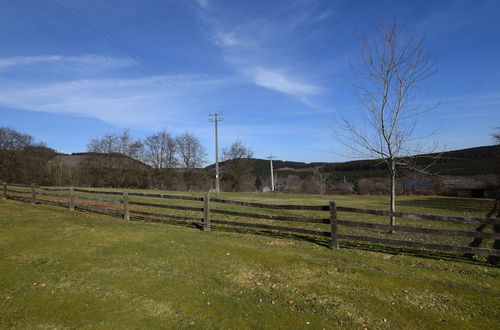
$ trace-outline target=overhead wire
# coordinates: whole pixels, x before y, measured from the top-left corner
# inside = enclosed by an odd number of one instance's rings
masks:
[[[87,15],[82,11],[68,4],[64,4],[62,0],[58,1],[60,7],[73,17],[74,19],[99,35],[103,36],[106,40],[115,46],[116,48],[125,53],[130,57],[138,62],[146,68],[155,77],[162,76],[158,74],[158,69],[154,67],[139,54],[123,42],[113,35],[113,33],[108,30]],[[169,84],[163,79],[161,79],[156,82],[158,82],[166,87],[175,89],[174,84]],[[153,84],[152,87],[160,91],[163,91]]]
[[[12,0],[4,0],[8,3],[13,7],[27,15],[30,16],[35,19],[41,23],[46,25],[76,45],[82,48],[91,53],[95,53],[95,50],[90,48],[87,46],[80,43],[76,41],[76,39],[71,37],[67,34],[63,32],[53,24],[52,23],[41,16],[30,10],[24,7],[19,5],[19,2],[16,2]]]

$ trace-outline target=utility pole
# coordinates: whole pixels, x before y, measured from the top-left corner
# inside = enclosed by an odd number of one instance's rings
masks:
[[[216,168],[216,193],[218,197],[220,191],[219,184],[219,172],[218,151],[218,123],[219,121],[223,121],[222,114],[220,113],[212,113],[214,114],[209,114],[210,117],[209,122],[214,122],[215,128],[215,148]]]
[[[275,157],[271,155],[267,157],[270,161],[270,165],[271,181],[271,191],[274,192],[275,190],[274,179],[273,170],[273,166],[272,159]]]

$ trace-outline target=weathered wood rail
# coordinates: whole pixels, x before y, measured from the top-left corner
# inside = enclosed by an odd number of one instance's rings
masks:
[[[339,228],[346,227],[392,231],[452,237],[465,237],[500,240],[500,233],[496,233],[406,226],[392,226],[383,224],[339,219],[338,212],[366,214],[380,216],[394,216],[406,219],[464,224],[500,225],[500,218],[463,217],[387,211],[339,206],[333,201],[328,205],[291,205],[269,204],[229,200],[216,198],[210,199],[208,195],[199,197],[149,193],[110,191],[75,188],[57,188],[39,187],[35,185],[8,184],[3,182],[3,199],[9,198],[33,203],[43,203],[67,207],[71,210],[82,210],[110,214],[119,215],[128,220],[131,214],[135,217],[146,217],[150,220],[155,221],[159,219],[175,220],[202,223],[204,231],[210,231],[212,224],[289,232],[330,238],[332,249],[339,249],[339,240],[359,241],[389,245],[447,251],[457,253],[467,253],[479,255],[500,256],[500,250],[485,248],[449,245],[432,242],[420,242],[400,239],[376,237],[339,233]],[[216,204],[229,204],[237,206],[276,210],[323,211],[329,211],[329,217],[317,218],[294,216],[273,215],[260,213],[224,210],[212,207]],[[211,215],[217,214],[237,217],[289,222],[316,224],[330,224],[330,231],[269,224],[244,222],[239,220],[211,219]],[[129,201],[130,196],[135,197],[180,200],[203,203],[199,207],[163,204],[149,202]],[[185,216],[133,209],[129,206],[138,206],[144,208],[180,210],[201,213],[201,217]],[[107,199],[78,195],[74,193],[83,193],[101,195],[119,196],[119,199]],[[93,202],[102,203],[106,208],[89,204]],[[37,196],[54,197],[54,199],[41,198]]]

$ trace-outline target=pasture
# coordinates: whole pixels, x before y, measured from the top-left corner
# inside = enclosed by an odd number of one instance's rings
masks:
[[[31,205],[9,200],[0,200],[0,325],[4,327],[32,327],[63,328],[67,327],[128,328],[282,328],[327,329],[344,327],[351,328],[398,328],[403,329],[426,328],[495,328],[500,320],[498,309],[500,268],[490,266],[481,258],[470,260],[459,255],[341,241],[341,250],[328,250],[328,239],[313,238],[303,235],[237,229],[226,226],[215,226],[211,232],[203,232],[196,223],[176,223],[164,224],[139,221],[125,221],[115,217],[87,212],[81,212],[45,205]],[[491,201],[483,200],[409,196],[401,199],[400,210],[451,215],[483,216],[491,206]],[[261,202],[279,202],[322,205],[332,196],[225,194],[220,197]],[[335,200],[341,205],[384,209],[387,201],[380,197],[335,196]],[[295,211],[312,217],[314,212]]]

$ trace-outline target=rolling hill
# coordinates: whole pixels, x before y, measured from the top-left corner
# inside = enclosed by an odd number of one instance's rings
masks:
[[[496,163],[498,161],[500,153],[500,146],[495,145],[493,146],[486,146],[449,151],[441,153],[439,159],[431,168],[430,172],[444,175],[450,175],[465,176],[495,173]],[[378,160],[359,160],[344,162],[336,162],[332,163],[324,162],[316,162],[310,163],[290,161],[274,160],[273,167],[278,176],[296,175],[302,178],[312,175],[316,168],[324,168],[327,173],[336,172],[338,176],[345,176],[346,178],[355,179],[365,177],[381,177],[386,176],[386,171],[383,164]],[[269,160],[252,158],[250,161],[254,175],[264,177],[269,176],[270,165]],[[419,155],[414,157],[418,164],[425,164],[434,156],[438,154],[427,154],[425,155]],[[211,164],[204,169],[211,170],[215,169],[215,164]],[[222,168],[225,162],[220,162]]]

